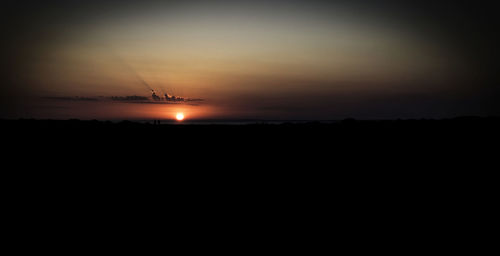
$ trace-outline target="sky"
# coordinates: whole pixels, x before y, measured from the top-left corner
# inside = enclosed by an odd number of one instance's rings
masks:
[[[346,118],[373,119],[416,118],[444,118],[467,115],[500,115],[497,37],[498,23],[493,5],[486,1],[404,1],[314,1],[237,1],[50,1],[7,1],[2,11],[1,76],[1,118],[106,119],[171,119],[180,111],[189,119],[329,120]],[[126,100],[127,96],[151,97],[151,88],[159,95],[167,94],[185,98],[181,101]]]

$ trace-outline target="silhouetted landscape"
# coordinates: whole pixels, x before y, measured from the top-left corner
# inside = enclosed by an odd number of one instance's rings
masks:
[[[161,147],[165,146],[186,147],[196,147],[217,146],[221,143],[243,143],[240,147],[245,147],[245,143],[255,144],[262,143],[271,146],[274,142],[278,142],[299,147],[301,143],[308,143],[316,145],[329,147],[339,143],[378,141],[383,148],[385,142],[395,142],[403,144],[407,142],[420,143],[427,142],[432,143],[447,142],[453,144],[459,144],[463,142],[474,142],[481,143],[498,138],[498,132],[500,128],[500,117],[474,117],[470,116],[438,120],[431,119],[409,120],[365,120],[347,119],[339,121],[323,121],[303,122],[283,121],[235,122],[230,120],[214,122],[208,121],[200,121],[196,124],[188,124],[155,120],[144,122],[122,121],[74,120],[39,120],[31,119],[9,120],[1,120],[2,129],[16,140],[41,140],[48,143],[57,142],[72,145],[76,142],[86,143],[90,141],[103,145],[109,142],[122,144],[143,145]]]
[[[168,226],[177,225],[177,220],[195,221],[193,225],[214,226],[227,222],[233,225],[244,215],[246,225],[256,225],[258,229],[277,225],[284,230],[296,229],[297,220],[312,223],[322,230],[327,221],[346,230],[348,245],[357,246],[359,239],[351,238],[361,230],[378,234],[379,230],[400,230],[391,241],[398,241],[402,247],[408,246],[408,237],[418,237],[436,226],[449,231],[445,238],[451,240],[464,239],[463,233],[476,230],[463,223],[470,217],[475,225],[486,225],[494,213],[495,169],[491,160],[498,157],[495,147],[499,145],[500,118],[461,117],[446,120],[402,120],[368,121],[350,119],[329,123],[316,122],[271,124],[211,125],[158,124],[124,121],[119,122],[70,120],[1,120],[0,124],[9,149],[8,159],[15,162],[11,170],[4,171],[8,190],[7,200],[15,219],[25,220],[19,226],[27,229],[60,228],[74,222],[79,231],[87,229],[100,230],[101,226],[112,227],[115,231],[131,230],[127,223],[138,220],[156,229],[156,221],[168,217]],[[425,235],[443,243],[442,233]],[[376,236],[369,241],[381,246]],[[484,241],[483,236],[474,234],[475,238]]]
[[[495,162],[498,157],[500,117],[459,117],[454,119],[432,120],[385,120],[373,121],[349,119],[333,122],[274,123],[228,124],[159,124],[155,121],[143,122],[121,121],[115,122],[91,120],[1,120],[0,124],[4,133],[4,146],[10,149],[5,159],[18,161],[17,165],[36,164],[27,171],[29,179],[24,181],[32,187],[41,189],[47,184],[56,183],[70,190],[75,183],[80,187],[97,183],[100,189],[138,189],[142,191],[154,191],[166,186],[184,192],[180,197],[195,196],[192,191],[184,191],[186,187],[195,187],[193,191],[212,190],[219,186],[228,188],[224,193],[241,190],[243,185],[250,192],[255,183],[272,191],[281,189],[319,191],[325,195],[331,193],[322,190],[349,191],[345,198],[363,197],[374,191],[383,192],[402,201],[408,200],[403,196],[439,193],[465,190],[481,191],[492,187],[482,187],[478,179],[496,174]],[[25,172],[9,172],[17,177]]]
[[[498,222],[500,122],[500,25],[498,1],[328,0],[6,0],[0,8],[0,100],[2,224],[4,251],[19,254],[111,254],[154,255],[179,251],[185,254],[285,254],[289,251],[298,255],[351,254],[427,255],[434,254],[490,255],[496,249],[495,228]]]

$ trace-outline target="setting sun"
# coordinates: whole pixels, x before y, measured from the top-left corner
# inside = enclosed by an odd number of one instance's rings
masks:
[[[184,114],[182,113],[178,113],[176,114],[176,118],[178,121],[182,121],[184,118]]]

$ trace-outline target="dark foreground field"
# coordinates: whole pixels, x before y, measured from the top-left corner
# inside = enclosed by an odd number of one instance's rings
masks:
[[[319,122],[301,123],[230,125],[191,125],[173,124],[155,125],[151,123],[66,120],[0,120],[5,147],[23,150],[38,149],[41,154],[56,152],[67,154],[79,152],[81,156],[87,156],[89,160],[103,156],[100,152],[107,156],[118,155],[150,158],[152,166],[166,166],[177,163],[171,157],[190,159],[185,164],[197,163],[200,158],[208,159],[223,164],[236,158],[244,158],[253,163],[265,159],[271,160],[283,156],[287,157],[283,164],[299,161],[308,155],[318,160],[327,160],[334,164],[345,157],[376,156],[380,159],[398,160],[397,155],[422,161],[428,156],[439,158],[449,155],[497,154],[500,129],[500,118],[461,117],[447,120],[409,120],[359,121],[351,119],[333,123],[323,123]]]
[[[255,172],[266,170],[290,172],[318,171],[339,174],[352,173],[340,170],[360,168],[365,172],[374,173],[388,169],[413,169],[425,172],[434,170],[459,173],[466,169],[470,173],[480,168],[496,169],[500,142],[500,118],[461,117],[453,119],[440,120],[357,121],[352,119],[334,123],[300,123],[232,125],[157,125],[124,121],[118,122],[68,120],[4,120],[0,122],[3,137],[4,159],[9,160],[18,159],[18,164],[36,163],[40,167],[45,165],[60,166],[71,169],[83,166],[91,170],[105,166],[109,170],[123,170],[168,171],[175,174],[184,169],[192,169],[196,171],[206,171],[251,169]]]
[[[283,122],[279,124],[273,123],[259,122],[247,124],[196,124],[162,124],[126,121],[116,122],[94,120],[90,121],[76,120],[37,120],[31,119],[9,120],[0,120],[0,125],[5,132],[3,135],[5,139],[22,140],[29,143],[28,137],[35,142],[39,140],[59,142],[63,142],[70,145],[72,141],[77,142],[95,142],[101,144],[106,144],[111,142],[122,143],[130,143],[153,146],[157,145],[170,146],[205,146],[198,144],[203,142],[250,143],[263,143],[269,147],[275,142],[293,143],[304,142],[320,145],[327,142],[333,142],[338,140],[344,142],[358,142],[362,140],[415,141],[439,142],[443,140],[451,140],[457,142],[464,140],[472,140],[486,142],[490,139],[496,139],[500,126],[500,117],[494,117],[482,118],[478,117],[458,117],[460,118],[437,120],[430,119],[412,120],[390,120],[368,121],[349,119],[337,122]]]
[[[132,232],[155,242],[163,237],[129,224],[136,221],[148,229],[159,229],[162,233],[175,227],[181,227],[174,235],[196,232],[206,240],[214,237],[213,232],[224,232],[235,240],[242,240],[232,235],[236,231],[271,241],[297,239],[298,245],[310,240],[313,244],[338,242],[348,247],[371,251],[384,246],[398,252],[435,251],[434,244],[476,253],[481,244],[491,238],[476,227],[490,227],[498,191],[498,153],[500,120],[496,118],[459,118],[450,120],[366,121],[347,120],[333,124],[316,123],[269,125],[157,125],[126,122],[14,120],[1,121],[3,141],[3,186],[11,220],[18,219],[17,229],[26,226],[40,230],[36,237],[43,237],[45,230],[54,230],[54,223],[68,229],[87,230],[94,238],[109,234],[95,231],[106,227],[122,235]],[[299,252],[309,253],[317,247],[304,246]],[[286,234],[277,236],[268,229],[274,229]],[[288,243],[285,247],[297,249]],[[236,245],[237,241],[227,240]]]
[[[221,181],[236,179],[242,181],[254,180],[267,181],[313,178],[319,182],[337,182],[344,177],[354,178],[356,182],[367,182],[373,185],[399,180],[392,184],[404,184],[421,181],[461,185],[451,180],[473,180],[472,177],[497,175],[500,140],[500,118],[461,117],[447,120],[414,120],[366,121],[346,120],[334,123],[323,123],[319,122],[301,123],[230,125],[157,125],[125,121],[121,122],[66,120],[1,120],[3,157],[7,169],[25,168],[28,172],[46,175],[55,170],[63,170],[64,176],[82,172],[82,178],[95,172],[98,179],[117,178],[135,178],[144,174],[174,177],[178,175],[200,180]],[[497,180],[486,178],[487,182]]]

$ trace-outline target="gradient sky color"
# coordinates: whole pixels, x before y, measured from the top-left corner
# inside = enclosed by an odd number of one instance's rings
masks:
[[[440,20],[467,11],[466,5],[442,3],[443,9],[413,3],[395,4],[385,1],[363,4],[358,1],[181,1],[168,2],[152,1],[91,2],[84,4],[76,2],[64,3],[56,1],[38,5],[40,12],[29,12],[32,20],[20,22],[20,28],[2,48],[15,47],[9,54],[15,65],[9,65],[2,94],[7,99],[2,114],[7,117],[110,119],[172,118],[175,112],[184,111],[186,118],[207,119],[288,119],[395,118],[446,117],[458,115],[481,115],[498,113],[495,105],[489,105],[497,91],[495,80],[491,78],[491,61],[484,58],[479,48],[488,49],[491,40],[476,39],[465,30],[457,30],[453,19]],[[141,78],[156,90],[186,97],[205,99],[197,104],[172,104],[158,105],[106,102],[57,101],[53,97],[149,96],[150,92],[140,83]],[[485,27],[472,16],[467,23]]]

